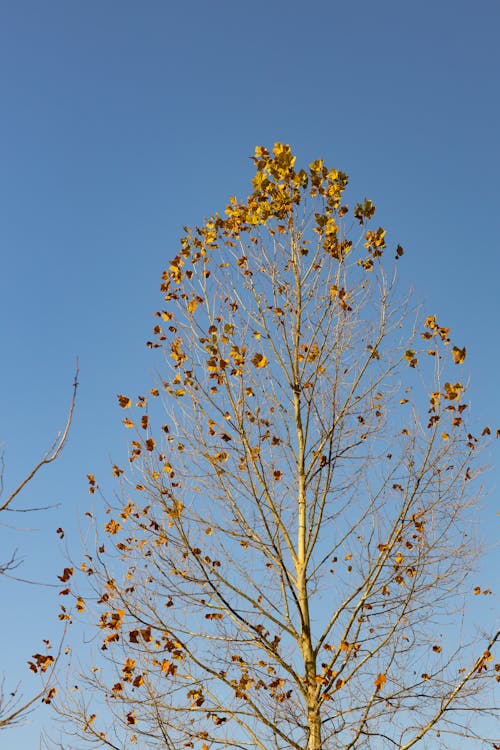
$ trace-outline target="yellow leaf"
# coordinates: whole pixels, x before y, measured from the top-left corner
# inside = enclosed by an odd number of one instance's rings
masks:
[[[445,392],[444,397],[448,400],[458,400],[460,397],[464,389],[463,385],[459,383],[451,384],[448,382],[446,382],[444,388],[445,386]]]
[[[134,424],[130,419],[126,418],[124,419],[123,420],[123,424],[124,424],[126,428],[131,428],[135,425]]]
[[[267,358],[264,354],[256,353],[252,359],[252,363],[255,367],[259,369],[264,368],[267,364]]]
[[[448,439],[449,441],[449,434],[445,432],[443,432],[442,435],[443,440],[447,441]]]
[[[465,360],[466,354],[466,348],[464,347],[461,349],[455,346],[454,346],[452,350],[452,355],[455,363],[457,364],[461,364]]]
[[[130,408],[131,406],[131,399],[124,395],[121,394],[117,396],[120,407],[125,409],[126,408]]]
[[[197,308],[199,303],[197,298],[195,297],[188,302],[187,309],[189,313],[194,313]]]
[[[107,523],[104,527],[107,532],[111,534],[116,534],[121,528],[121,526],[116,520],[112,519]]]
[[[385,674],[380,673],[377,677],[374,682],[376,690],[377,691],[381,690],[384,686],[386,682],[387,678]]]
[[[406,351],[404,357],[407,362],[409,363],[410,367],[414,368],[418,363],[418,361],[415,355],[415,351],[411,349],[407,350]]]

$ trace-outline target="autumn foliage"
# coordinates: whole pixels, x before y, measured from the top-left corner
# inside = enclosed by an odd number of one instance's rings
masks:
[[[277,143],[272,152],[257,147],[252,193],[244,202],[232,197],[223,215],[216,214],[194,229],[185,228],[177,254],[170,260],[161,280],[163,301],[149,346],[163,355],[161,380],[144,396],[117,395],[130,440],[129,469],[113,466],[122,502],[109,505],[104,523],[96,517],[97,546],[88,553],[73,591],[79,610],[97,609],[98,648],[94,663],[58,710],[73,721],[74,731],[98,747],[225,748],[293,749],[456,747],[456,733],[479,747],[483,688],[492,684],[494,633],[469,646],[452,627],[474,587],[469,577],[475,547],[470,530],[479,437],[467,426],[467,403],[461,370],[466,348],[435,315],[420,318],[396,288],[396,268],[404,252],[375,221],[375,205],[368,199],[347,206],[348,176],[318,160],[298,171],[290,147]],[[91,494],[99,488],[93,475],[88,475]]]

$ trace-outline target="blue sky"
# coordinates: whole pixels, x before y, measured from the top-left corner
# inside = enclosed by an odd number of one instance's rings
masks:
[[[80,359],[80,390],[71,438],[59,462],[32,484],[23,499],[23,507],[60,502],[61,508],[42,514],[10,514],[7,521],[18,529],[0,528],[4,558],[16,547],[25,559],[20,576],[52,582],[66,560],[54,530],[62,524],[72,545],[79,546],[79,517],[88,505],[86,473],[108,477],[110,456],[123,459],[127,447],[115,394],[144,392],[149,388],[154,362],[145,346],[161,296],[158,290],[162,268],[175,253],[182,227],[223,208],[229,194],[247,195],[254,145],[288,142],[304,164],[318,157],[349,173],[354,193],[372,198],[379,208],[379,220],[406,249],[401,282],[412,285],[425,310],[453,328],[456,340],[467,346],[474,417],[482,424],[500,425],[498,329],[500,258],[497,223],[500,173],[498,76],[500,7],[495,0],[404,3],[393,0],[366,2],[257,0],[253,3],[128,1],[0,0],[0,353],[0,436],[6,451],[6,489],[28,470],[64,423],[77,354]],[[23,678],[29,693],[24,663],[54,629],[55,594],[49,589],[0,580],[0,592],[8,615],[1,618],[2,664],[14,681]],[[487,495],[482,513],[482,532],[491,541],[498,508],[499,469],[492,468],[485,477]],[[20,750],[36,748],[44,712],[38,712],[26,727],[4,736]],[[484,459],[498,465],[498,450]]]

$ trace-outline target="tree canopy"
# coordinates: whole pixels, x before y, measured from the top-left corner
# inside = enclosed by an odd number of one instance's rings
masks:
[[[179,250],[162,275],[163,302],[149,347],[162,353],[160,377],[146,396],[117,396],[131,435],[129,469],[112,466],[120,488],[104,522],[95,514],[96,549],[88,552],[78,578],[69,567],[63,593],[75,595],[77,610],[97,608],[98,654],[58,709],[81,739],[100,747],[241,748],[312,750],[363,748],[457,747],[457,741],[492,744],[481,729],[493,676],[492,647],[499,634],[487,633],[479,640],[455,626],[474,594],[470,576],[477,551],[470,522],[475,512],[478,435],[467,425],[466,389],[459,374],[467,349],[435,315],[421,315],[398,289],[396,269],[404,252],[374,220],[376,206],[367,198],[347,206],[348,176],[318,160],[299,170],[289,146],[277,143],[272,151],[257,147],[252,191],[246,201],[231,197],[223,215],[215,214],[193,229],[185,227]],[[62,606],[61,619],[71,619],[70,605]],[[99,488],[95,477],[89,474],[91,494]]]

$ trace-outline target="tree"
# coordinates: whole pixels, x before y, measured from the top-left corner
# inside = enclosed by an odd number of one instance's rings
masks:
[[[162,276],[164,303],[149,346],[164,353],[161,383],[136,400],[137,417],[122,420],[135,433],[130,452],[131,475],[115,464],[112,471],[121,483],[120,503],[108,506],[104,540],[96,519],[97,547],[82,565],[98,605],[101,655],[59,710],[74,720],[74,733],[101,747],[238,748],[317,750],[364,748],[456,747],[457,734],[478,746],[489,710],[486,688],[492,684],[492,649],[499,633],[478,635],[455,626],[473,592],[470,577],[476,549],[470,524],[474,514],[477,438],[466,425],[465,387],[455,372],[465,358],[465,348],[451,341],[450,330],[432,315],[422,319],[397,292],[395,268],[404,250],[388,250],[385,230],[371,223],[376,207],[366,198],[350,211],[344,199],[348,176],[317,161],[298,171],[290,147],[277,143],[272,153],[257,147],[252,194],[242,203],[232,196],[225,212],[184,233],[179,251]],[[74,586],[80,611],[93,601]],[[133,406],[131,397],[117,396],[125,411]],[[88,475],[92,494],[97,488],[95,477]]]
[[[49,654],[43,654],[37,653],[32,656],[33,660],[30,665],[32,671],[40,674],[43,680],[43,687],[28,699],[23,698],[19,693],[20,685],[6,690],[6,681],[3,677],[0,688],[0,729],[9,728],[23,720],[40,699],[49,705],[55,693],[54,688],[49,685],[50,679],[53,675],[56,657]],[[6,498],[2,499],[4,492],[4,481],[5,465],[3,452],[0,456],[0,514],[5,515],[9,513],[28,513],[41,510],[45,510],[49,508],[23,508],[15,507],[16,502],[29,484],[42,468],[54,462],[59,456],[67,441],[73,418],[78,382],[78,362],[77,362],[73,386],[73,391],[65,427],[57,436],[51,447],[28,473],[9,493]],[[13,577],[13,571],[21,564],[14,551],[8,559],[0,563],[0,576]]]

